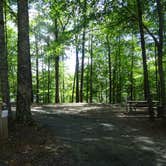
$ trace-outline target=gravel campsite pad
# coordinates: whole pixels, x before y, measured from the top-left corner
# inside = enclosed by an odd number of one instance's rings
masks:
[[[141,114],[126,114],[125,109],[118,106],[113,106],[102,104],[62,104],[58,105],[47,105],[36,107],[32,107],[33,116],[36,121],[36,125],[29,127],[23,127],[19,125],[15,125],[14,129],[11,131],[9,139],[7,142],[1,142],[1,147],[0,166],[6,166],[4,165],[15,166],[70,166],[133,166],[162,166],[166,165],[166,129],[161,124],[161,119],[156,119],[155,122],[150,122],[147,115]]]

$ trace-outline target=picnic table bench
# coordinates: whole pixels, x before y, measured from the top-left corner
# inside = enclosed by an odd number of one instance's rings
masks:
[[[136,108],[142,108],[140,107],[145,108],[149,107],[148,106],[148,102],[146,101],[137,101],[129,100],[128,102],[127,100],[126,109],[128,111],[132,111],[134,109],[136,112]],[[159,105],[159,101],[152,101],[152,107],[157,109]]]

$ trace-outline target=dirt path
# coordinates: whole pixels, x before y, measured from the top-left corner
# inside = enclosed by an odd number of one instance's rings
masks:
[[[38,121],[49,130],[52,134],[66,145],[66,147],[71,148],[71,155],[74,162],[74,166],[143,166],[162,166],[166,165],[166,138],[165,131],[160,128],[159,122],[151,123],[148,121],[147,117],[143,116],[131,116],[133,115],[128,116],[124,115],[119,108],[115,107],[114,108],[108,105],[103,105],[71,104],[65,105],[58,105],[54,106],[52,105],[40,107],[34,107],[33,112],[36,119]]]

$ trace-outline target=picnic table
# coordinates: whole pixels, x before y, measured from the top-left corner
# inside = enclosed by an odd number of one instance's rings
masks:
[[[142,100],[144,101],[138,101],[128,100],[126,106],[126,110],[129,111],[135,110],[136,112],[136,108],[147,108],[148,106],[148,101]],[[159,101],[152,101],[152,107],[157,109],[157,108],[159,105]]]

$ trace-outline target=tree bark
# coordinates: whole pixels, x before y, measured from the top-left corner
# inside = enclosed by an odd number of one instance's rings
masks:
[[[38,37],[36,34],[35,38],[35,42],[36,56],[36,102],[38,105],[39,101],[39,56],[38,41]]]
[[[17,1],[18,5],[18,69],[17,80],[17,100],[16,115],[16,119],[21,122],[24,123],[28,123],[32,120],[31,113],[31,97],[32,87],[31,70],[30,65],[31,67],[30,60],[30,52],[29,33],[29,25],[28,6],[28,0],[19,0]]]
[[[76,40],[76,103],[80,102],[79,101],[79,62],[78,51],[78,47],[77,38]]]
[[[90,50],[90,98],[89,96],[90,100],[89,100],[91,104],[93,101],[93,35],[91,35],[91,39]]]
[[[109,76],[109,102],[111,105],[112,99],[112,75],[111,62],[111,52],[109,39],[107,34],[106,41],[107,39],[108,53],[108,62]]]
[[[159,80],[160,89],[159,93],[160,99],[160,103],[163,110],[166,104],[165,97],[165,78],[163,70],[163,42],[164,26],[164,13],[163,6],[165,5],[163,5],[161,0],[156,0],[157,5],[157,9],[159,22],[159,28],[158,32],[159,40],[157,47],[158,51],[158,64]]]
[[[50,103],[50,81],[51,83],[50,74],[51,74],[50,71],[50,57],[48,57],[48,69],[47,70],[48,74],[48,78],[46,79],[48,79],[47,84],[47,103]]]
[[[73,82],[72,91],[72,97],[71,102],[74,102],[74,96],[75,88],[76,76],[76,68],[75,70]]]
[[[5,40],[5,26],[4,22],[3,5],[4,1],[2,0],[0,2],[0,77],[1,91],[2,99],[3,103],[6,103],[8,111],[9,111],[9,119],[12,118],[11,108],[10,103],[10,94],[9,89],[8,72],[8,68],[7,51],[7,47],[6,43],[7,44]],[[7,32],[7,29],[6,30]]]
[[[130,89],[129,87],[130,91],[130,100],[133,100],[133,96],[134,84],[133,75],[134,61],[134,45],[133,34],[132,37],[132,50],[131,61],[130,74]]]
[[[84,66],[85,52],[85,28],[83,29],[82,40],[82,57],[81,70],[81,74],[80,89],[80,102],[83,102],[83,96],[84,96],[83,92],[84,78]]]
[[[142,56],[143,64],[144,81],[144,94],[145,100],[147,100],[148,101],[149,111],[150,118],[153,118],[154,116],[154,114],[152,106],[152,101],[150,91],[150,89],[148,75],[147,63],[146,50],[145,45],[144,32],[142,18],[142,11],[141,0],[137,0],[137,4],[138,16],[138,21],[140,33],[141,41]]]
[[[83,91],[84,87],[83,88],[84,84],[84,66],[85,52],[85,38],[86,24],[86,12],[87,8],[86,10],[87,6],[87,0],[84,0],[83,4],[84,2],[83,13],[83,26],[82,41],[82,57],[81,70],[81,74],[80,89],[80,102],[83,102],[84,95]]]
[[[58,56],[56,52],[55,59],[55,103],[59,103],[60,102],[59,95],[59,54]],[[57,18],[55,18],[55,41],[59,40],[58,39],[58,25]]]

